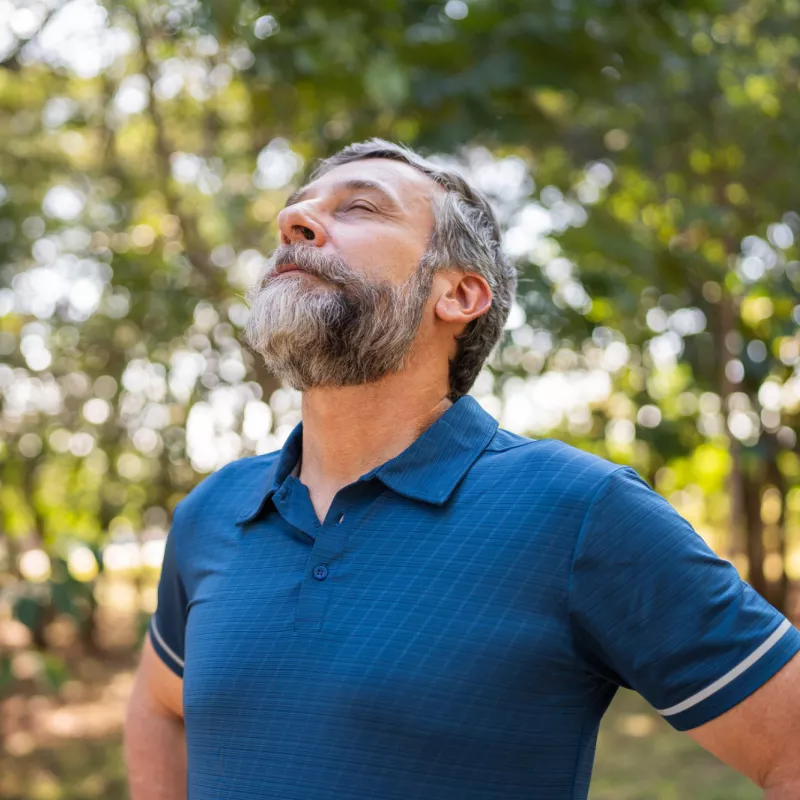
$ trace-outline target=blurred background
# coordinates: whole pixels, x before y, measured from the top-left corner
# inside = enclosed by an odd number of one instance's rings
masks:
[[[275,215],[314,159],[373,134],[404,142],[461,169],[492,198],[505,227],[505,248],[520,268],[520,292],[504,337],[471,393],[505,428],[531,437],[555,437],[637,469],[763,595],[793,618],[800,575],[800,260],[800,187],[795,168],[800,150],[800,0],[627,0],[498,0],[206,1],[0,0],[0,796],[5,800],[127,798],[120,744],[124,706],[155,591],[172,509],[203,477],[232,459],[278,449],[299,418],[299,395],[270,376],[240,341],[248,310],[243,298],[275,243]],[[591,797],[597,799],[758,798],[759,792],[670,728],[631,693],[622,692],[603,724]]]

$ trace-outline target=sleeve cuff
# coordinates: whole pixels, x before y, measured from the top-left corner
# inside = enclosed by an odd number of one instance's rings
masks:
[[[785,619],[753,653],[703,690],[672,707],[658,712],[675,728],[681,731],[690,730],[708,722],[734,707],[756,691],[780,670],[800,649],[800,631]]]
[[[181,679],[183,678],[184,666],[184,661],[168,644],[164,639],[158,627],[155,615],[152,615],[149,626],[151,642],[154,649],[166,666]]]

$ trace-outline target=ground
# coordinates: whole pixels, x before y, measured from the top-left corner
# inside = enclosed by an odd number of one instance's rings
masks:
[[[0,747],[0,800],[127,800],[121,745],[121,727],[125,703],[132,682],[132,663],[124,658],[115,661],[83,659],[73,679],[63,684],[58,695],[18,695],[0,702],[4,747]],[[673,730],[634,693],[625,691],[619,693],[602,725],[590,798],[596,800],[754,800],[762,795],[748,780],[737,775],[699,747],[688,737]]]

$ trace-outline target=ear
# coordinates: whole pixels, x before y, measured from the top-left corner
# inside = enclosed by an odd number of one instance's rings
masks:
[[[448,286],[438,299],[434,308],[436,316],[444,322],[461,323],[465,325],[485,313],[491,305],[492,297],[492,292],[487,282],[482,276],[472,273],[453,272],[449,277]]]

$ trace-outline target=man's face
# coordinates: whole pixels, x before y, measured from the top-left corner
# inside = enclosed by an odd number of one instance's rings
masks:
[[[382,159],[367,159],[336,167],[295,193],[278,218],[281,240],[254,295],[247,337],[254,349],[264,357],[268,367],[300,391],[316,387],[354,385],[376,381],[388,373],[402,369],[418,331],[433,280],[431,271],[419,265],[434,225],[432,199],[444,190],[409,164]]]

